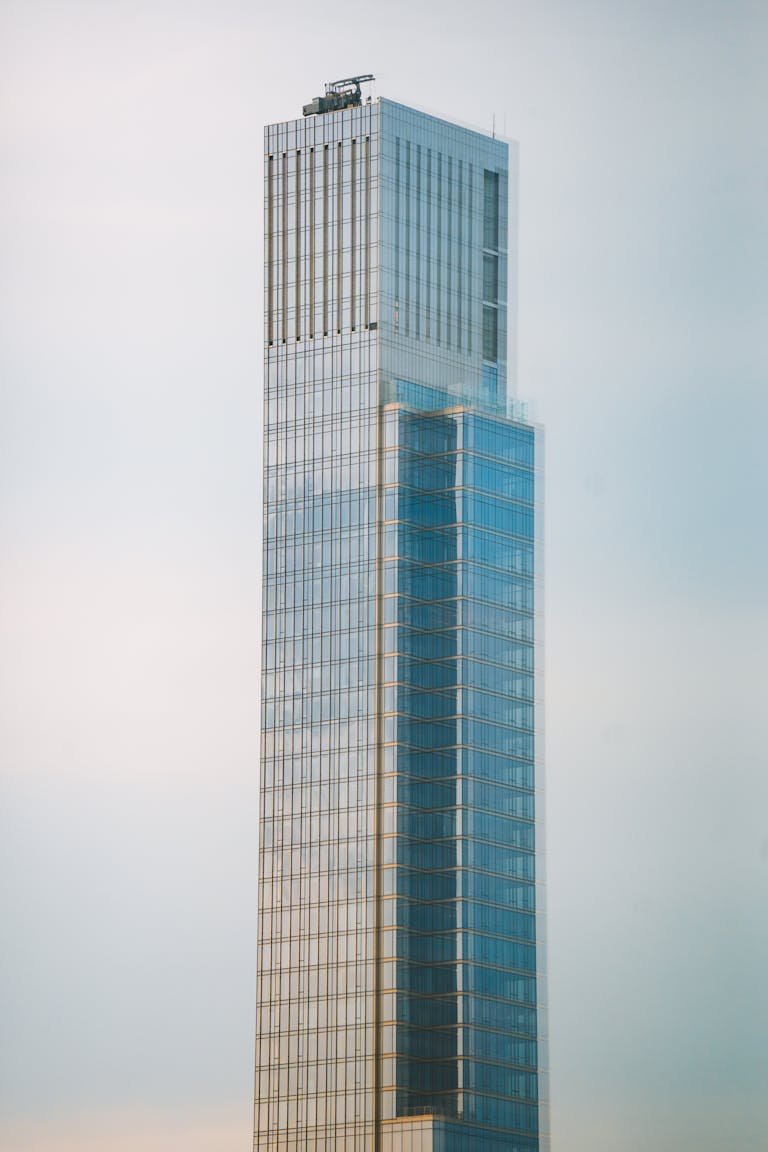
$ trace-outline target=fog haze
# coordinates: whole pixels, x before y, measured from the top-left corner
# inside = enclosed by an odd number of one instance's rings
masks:
[[[520,141],[518,391],[546,427],[547,759],[550,1048],[553,1152],[747,1152],[767,1147],[768,793],[762,716],[768,691],[768,537],[765,532],[767,391],[768,204],[768,7],[743,0],[578,0],[310,5],[281,8],[232,0],[0,0],[0,1147],[11,1152],[248,1148],[250,1140],[255,997],[262,307],[262,124],[296,116],[328,79],[371,70],[381,94]]]

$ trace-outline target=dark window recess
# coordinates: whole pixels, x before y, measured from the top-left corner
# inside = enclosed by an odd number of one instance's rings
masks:
[[[350,229],[350,323],[352,332],[356,329],[356,314],[357,310],[356,289],[357,257],[357,140],[352,138],[351,145],[350,176],[351,198]]]
[[[487,253],[483,253],[483,300],[496,303],[498,299],[498,256]]]
[[[343,290],[343,259],[344,237],[343,204],[343,144],[339,140],[337,152],[337,163],[336,186],[337,195],[336,228],[337,247],[336,258],[336,327],[337,335],[342,331]]]
[[[499,230],[499,180],[498,173],[484,169],[484,233],[483,248],[498,250]]]
[[[496,361],[498,357],[498,317],[497,308],[483,304],[483,347],[482,351],[483,359],[489,361]]]
[[[282,182],[281,225],[281,270],[280,274],[281,296],[281,338],[283,343],[287,341],[288,323],[288,277],[287,272],[288,260],[287,256],[288,248],[288,176],[287,153],[283,152],[282,157]]]
[[[270,154],[268,158],[267,199],[267,211],[268,215],[267,232],[267,293],[268,342],[271,346],[274,342],[274,212],[274,156]]]

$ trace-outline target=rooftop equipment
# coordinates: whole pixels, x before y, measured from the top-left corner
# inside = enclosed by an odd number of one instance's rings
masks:
[[[325,84],[325,96],[317,97],[310,103],[303,107],[303,116],[309,116],[339,110],[344,108],[360,106],[361,102],[361,83],[372,82],[376,78],[371,74],[367,74],[335,81]]]

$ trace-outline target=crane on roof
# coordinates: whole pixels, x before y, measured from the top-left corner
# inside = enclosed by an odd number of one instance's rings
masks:
[[[375,79],[374,74],[366,74],[325,83],[325,96],[315,98],[311,103],[303,107],[303,115],[308,116],[343,109],[343,108],[360,106],[362,98],[361,84],[370,82]]]

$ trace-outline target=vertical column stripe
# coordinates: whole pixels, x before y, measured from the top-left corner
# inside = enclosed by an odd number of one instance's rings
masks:
[[[310,338],[314,337],[315,321],[315,286],[316,280],[315,253],[315,163],[314,148],[310,148],[309,155],[309,267],[308,271],[309,293],[309,306],[308,333]]]
[[[456,296],[457,336],[457,350],[461,351],[464,345],[463,318],[463,250],[464,246],[463,193],[463,161],[459,159],[457,163],[457,205],[456,209],[457,221],[457,262],[456,277],[457,289]]]
[[[350,325],[353,331],[356,327],[356,274],[357,252],[357,203],[358,199],[357,192],[357,140],[352,138],[350,148],[350,175],[351,197],[350,232]]]
[[[428,148],[426,152],[426,288],[425,311],[425,337],[427,341],[431,338],[431,326],[432,300],[431,294],[432,282],[432,150]]]
[[[401,290],[400,243],[401,207],[401,142],[398,136],[395,142],[395,182],[394,195],[395,199],[394,210],[394,329],[396,334],[399,330],[399,321]]]
[[[269,154],[267,166],[267,286],[267,335],[268,343],[272,344],[274,340],[274,156]]]
[[[301,338],[302,329],[301,302],[302,267],[301,262],[302,244],[302,221],[303,209],[301,173],[302,156],[299,149],[295,154],[295,172],[294,237],[295,243],[294,264],[295,270],[294,303],[295,312],[294,335],[297,340]]]
[[[339,333],[342,327],[343,286],[343,152],[343,146],[340,140],[337,147],[337,170],[336,174],[337,184],[337,211],[336,228],[337,250],[336,283],[336,328]]]
[[[416,145],[415,208],[415,283],[414,297],[415,337],[419,337],[421,333],[421,287],[422,279],[421,256],[421,166],[422,152],[421,145]]]
[[[365,206],[364,210],[365,224],[365,275],[364,298],[364,323],[366,327],[370,324],[370,255],[371,233],[371,195],[370,178],[371,174],[370,153],[370,136],[366,136],[365,141]]]
[[[405,242],[404,263],[405,267],[404,286],[404,327],[406,335],[410,335],[411,260],[411,141],[405,141],[405,186],[404,190],[405,204]]]
[[[453,165],[452,156],[446,157],[447,176],[446,199],[446,344],[450,348],[453,324],[453,291],[452,258],[452,236],[453,186]]]
[[[329,295],[329,232],[328,225],[329,203],[329,145],[325,144],[323,150],[323,254],[322,258],[323,290],[323,335],[328,335]]]
[[[472,351],[473,295],[473,270],[474,248],[473,225],[473,188],[474,172],[473,165],[469,162],[468,169],[467,196],[467,247],[468,251],[467,266],[467,351],[470,355]]]
[[[436,334],[437,344],[441,343],[443,306],[442,293],[442,266],[443,262],[442,241],[442,152],[437,153],[437,192],[436,215],[437,228],[436,239]]]
[[[287,154],[283,152],[282,159],[281,249],[281,338],[284,343],[287,339],[288,321],[287,259],[288,207],[288,183]]]

